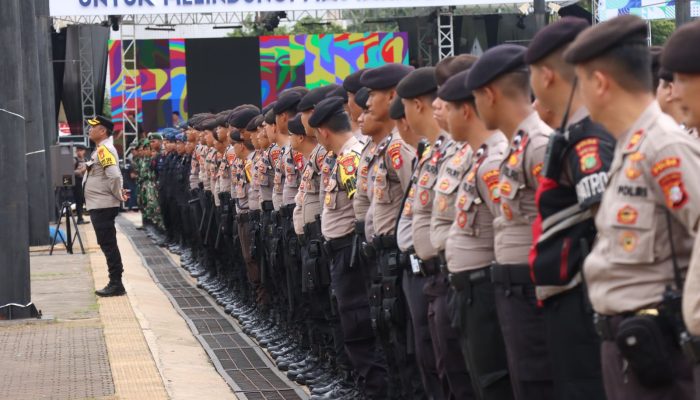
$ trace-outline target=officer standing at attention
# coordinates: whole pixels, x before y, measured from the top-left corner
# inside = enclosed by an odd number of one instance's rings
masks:
[[[508,147],[507,138],[500,131],[488,129],[477,114],[472,93],[466,90],[466,81],[469,71],[465,70],[451,76],[440,88],[438,94],[443,103],[447,125],[453,139],[460,144],[453,158],[445,161],[438,180],[434,210],[433,225],[450,223],[445,242],[445,257],[451,285],[448,301],[454,324],[459,331],[459,342],[471,376],[476,398],[483,400],[504,400],[513,398],[504,341],[496,312],[494,286],[490,278],[490,267],[494,257],[494,217],[499,215],[500,200],[498,188],[500,174],[499,169]]]
[[[601,126],[591,121],[575,81],[574,68],[563,59],[564,49],[589,25],[585,19],[565,17],[541,29],[532,40],[525,56],[526,63],[530,65],[531,86],[539,102],[553,113],[555,122],[563,128],[552,136],[538,194],[538,219],[534,226],[534,244],[530,252],[530,264],[537,290],[537,299],[542,302],[547,332],[546,336],[552,359],[554,388],[557,398],[588,400],[605,399],[600,362],[600,340],[594,329],[592,315],[581,279],[581,266],[595,239],[594,210],[599,204],[607,181],[607,172],[612,162],[615,140]]]
[[[115,219],[119,212],[120,203],[128,200],[126,192],[122,187],[122,176],[118,163],[118,154],[113,144],[112,134],[113,122],[101,115],[87,121],[89,127],[89,137],[97,146],[87,165],[87,171],[83,178],[83,188],[87,207],[90,211],[91,220],[93,225],[98,243],[106,259],[109,273],[109,282],[106,287],[95,292],[99,296],[105,297],[112,296],[120,296],[126,294],[122,281],[123,265],[116,238]]]
[[[433,204],[438,173],[443,162],[454,154],[456,145],[447,132],[442,130],[433,116],[432,104],[437,96],[438,86],[434,67],[424,67],[412,72],[399,83],[396,91],[404,106],[407,121],[412,130],[425,139],[430,147],[422,156],[416,167],[414,174],[415,183],[410,190],[414,191],[412,205],[412,231],[414,254],[410,255],[419,268],[412,268],[412,287],[405,295],[415,311],[425,308],[423,303],[427,303],[427,315],[418,317],[427,319],[439,379],[444,398],[466,399],[473,397],[470,380],[462,354],[453,350],[458,346],[458,335],[456,330],[451,327],[446,305],[446,297],[448,288],[447,275],[440,270],[441,262],[437,248],[432,245],[431,219],[433,215]],[[466,160],[471,156],[471,150],[467,148]]]
[[[356,266],[352,269],[350,261],[355,220],[352,200],[356,190],[356,175],[361,146],[357,138],[353,136],[348,115],[344,111],[342,98],[331,97],[318,103],[309,121],[310,126],[318,129],[318,137],[321,144],[338,156],[331,170],[331,177],[323,189],[324,193],[323,208],[321,220],[326,252],[330,257],[331,287],[337,299],[339,314],[347,353],[357,374],[363,381],[360,385],[369,399],[385,399],[387,395],[387,375],[385,363],[376,347],[376,339],[373,332],[370,319],[368,298],[362,270]]]
[[[511,380],[516,399],[531,399],[544,400],[553,398],[551,365],[544,333],[546,329],[541,309],[536,304],[535,288],[531,280],[528,264],[528,257],[532,239],[531,227],[537,216],[535,193],[544,161],[545,152],[552,129],[543,122],[532,108],[528,72],[523,59],[526,48],[516,45],[507,44],[494,47],[485,52],[472,67],[467,79],[467,91],[473,92],[478,113],[488,129],[497,129],[503,132],[510,141],[510,150],[501,167],[499,184],[501,213],[494,219],[495,237],[495,263],[491,269],[491,277],[496,286],[496,307],[506,347]]]
[[[603,340],[601,354],[605,389],[609,399],[695,399],[691,366],[681,352],[676,331],[684,271],[691,256],[693,237],[700,215],[700,188],[695,177],[700,166],[700,145],[679,127],[673,119],[662,112],[653,95],[646,21],[627,14],[605,22],[581,33],[565,52],[565,59],[574,65],[584,102],[593,120],[603,125],[617,140],[609,181],[595,220],[598,233],[596,242],[584,265],[585,280],[596,317],[596,327]]]

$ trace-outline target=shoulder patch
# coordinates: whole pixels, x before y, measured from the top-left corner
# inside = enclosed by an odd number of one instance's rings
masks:
[[[675,168],[680,166],[681,162],[680,158],[676,157],[669,157],[662,160],[653,165],[651,171],[653,176],[656,177],[663,173],[665,171],[671,168]]]
[[[341,167],[339,170],[340,179],[346,191],[348,198],[353,198],[357,190],[356,179],[357,168],[359,164],[360,158],[358,154],[354,152],[350,152],[349,154],[344,155],[337,160],[337,164]]]
[[[482,178],[488,189],[491,200],[495,203],[500,201],[500,169],[493,169],[483,174]]]
[[[98,148],[97,153],[98,161],[103,168],[107,168],[107,167],[116,165],[117,164],[115,156],[112,153],[105,145],[102,145]]]
[[[664,193],[667,207],[674,210],[682,208],[689,200],[688,195],[685,189],[681,172],[671,172],[661,177],[658,182]]]
[[[401,154],[401,150],[402,142],[394,142],[388,148],[387,152],[391,160],[392,166],[395,169],[400,169],[403,164],[403,159]]]
[[[599,153],[599,139],[594,137],[585,139],[576,144],[575,149],[579,158],[579,167],[581,172],[585,174],[596,172],[602,168],[602,162]]]
[[[296,168],[298,171],[302,171],[304,167],[304,158],[302,153],[300,152],[294,152],[294,157],[293,157]]]

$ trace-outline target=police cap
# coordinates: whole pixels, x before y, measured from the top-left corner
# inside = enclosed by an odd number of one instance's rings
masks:
[[[276,104],[276,101],[273,101],[266,106],[262,108],[262,112],[260,112],[264,115],[266,115],[269,111],[273,109],[275,104]]]
[[[325,96],[328,97],[333,97],[335,96],[343,98],[345,103],[349,102],[348,92],[347,90],[340,86],[338,86],[338,87],[331,91]]]
[[[647,23],[640,18],[632,15],[622,15],[594,26],[581,33],[568,48],[564,55],[567,62],[574,64],[584,63],[598,57],[611,50],[622,45],[633,44],[645,45],[647,42],[647,34],[648,30]]]
[[[665,44],[661,59],[661,64],[663,68],[671,72],[690,74],[700,74],[700,56],[694,45],[700,43],[700,20],[683,25],[673,33]]]
[[[354,72],[347,76],[344,81],[342,86],[346,91],[351,93],[355,93],[363,87],[363,86],[360,82],[361,77],[364,72],[369,69],[361,69]]]
[[[588,22],[581,18],[567,16],[551,24],[546,26],[537,33],[532,40],[525,54],[525,63],[530,65],[535,64],[547,57],[564,46],[572,42],[579,34],[590,26]]]
[[[390,118],[394,120],[399,120],[405,117],[405,109],[401,97],[397,96],[392,100],[390,107],[389,114],[390,112]]]
[[[301,120],[301,114],[298,114],[288,122],[288,127],[289,133],[297,135],[304,135],[305,137],[306,133],[305,128]]]
[[[300,112],[307,111],[313,109],[317,103],[324,99],[330,91],[338,88],[340,86],[333,84],[326,86],[318,87],[310,91],[302,97],[297,106],[297,111]]]
[[[216,117],[214,116],[208,116],[199,121],[199,126],[198,130],[212,130],[212,131],[218,126]]]
[[[98,115],[93,118],[87,120],[88,125],[93,126],[97,126],[101,125],[105,127],[110,133],[113,129],[114,125],[111,119],[105,117],[101,115]]]
[[[377,68],[371,69],[363,73],[360,79],[361,85],[371,90],[383,90],[393,88],[406,76],[414,70],[414,67],[402,64],[394,63],[389,63]]]
[[[232,112],[230,116],[228,121],[230,125],[238,129],[245,129],[248,124],[253,119],[260,114],[260,110],[256,108],[241,108]]]
[[[361,108],[363,109],[367,109],[367,102],[369,98],[369,89],[365,87],[363,87],[356,93],[355,94],[354,100],[357,105]]]
[[[466,82],[466,90],[470,92],[481,88],[487,85],[503,75],[519,70],[525,70],[524,56],[526,48],[522,46],[511,44],[503,44],[494,47],[486,51],[472,66]]]
[[[233,129],[229,135],[231,140],[234,142],[240,143],[244,142],[244,140],[241,135],[239,130],[237,129]]]
[[[467,89],[466,84],[468,80],[468,76],[471,70],[466,70],[457,73],[449,78],[440,88],[438,92],[438,97],[444,101],[455,102],[467,101],[473,99],[473,93]]]
[[[270,110],[265,114],[264,118],[264,122],[269,125],[273,125],[276,124],[276,120],[274,110]]]
[[[296,111],[296,108],[303,96],[299,91],[291,90],[287,90],[281,94],[273,108],[275,115],[278,115],[290,111]]]
[[[178,142],[185,142],[186,140],[185,134],[183,133],[179,133],[175,135],[175,141]]]
[[[228,125],[228,118],[232,111],[233,110],[227,110],[225,111],[220,112],[215,116],[216,118],[216,122],[218,126],[225,127]]]
[[[264,121],[264,116],[259,114],[252,119],[250,121],[246,126],[245,129],[252,132],[257,130],[262,124]]]
[[[435,74],[435,67],[423,67],[411,72],[400,81],[396,89],[397,93],[401,98],[408,99],[412,99],[427,94],[431,93],[436,91],[438,86]]]
[[[316,106],[309,120],[309,125],[312,127],[317,128],[334,115],[338,115],[345,112],[344,103],[341,97],[330,97],[319,102]]]

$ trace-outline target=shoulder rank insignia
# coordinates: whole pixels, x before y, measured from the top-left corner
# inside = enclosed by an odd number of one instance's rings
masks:
[[[104,145],[103,145],[98,148],[97,153],[98,160],[100,164],[103,168],[106,168],[117,164],[116,159],[109,149]]]
[[[403,159],[401,153],[401,146],[402,146],[401,142],[395,142],[389,146],[387,152],[391,160],[392,166],[395,170],[400,169],[403,164]]]

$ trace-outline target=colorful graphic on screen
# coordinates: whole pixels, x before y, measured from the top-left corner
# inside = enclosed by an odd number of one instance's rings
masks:
[[[675,19],[675,0],[660,1],[658,0],[598,0],[598,17],[600,21],[604,21],[620,15],[626,15],[628,14],[635,15],[647,20],[662,19]],[[700,17],[700,0],[691,0],[691,17]]]

